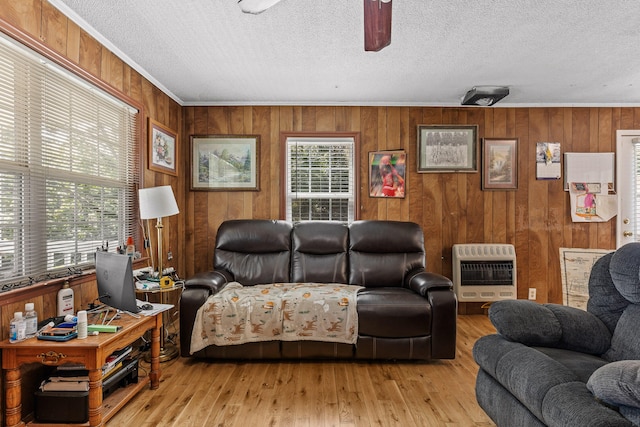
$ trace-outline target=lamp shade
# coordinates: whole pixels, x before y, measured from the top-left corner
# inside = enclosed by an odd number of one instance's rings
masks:
[[[179,210],[171,186],[167,185],[168,186],[163,186],[139,189],[140,218],[143,219],[161,218],[178,214]]]

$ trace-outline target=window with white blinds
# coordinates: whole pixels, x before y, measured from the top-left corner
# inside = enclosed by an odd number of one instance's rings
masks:
[[[353,138],[338,137],[334,138],[328,137],[315,138],[311,137],[287,137],[286,145],[286,219],[295,222],[314,220],[338,221],[345,223],[353,222],[355,215],[355,175],[356,171],[355,162],[355,142]]]
[[[17,42],[3,36],[0,40],[0,285],[6,290],[54,277],[61,277],[93,264],[95,248],[107,245],[114,249],[135,231],[135,189],[138,182],[137,110],[82,80]]]

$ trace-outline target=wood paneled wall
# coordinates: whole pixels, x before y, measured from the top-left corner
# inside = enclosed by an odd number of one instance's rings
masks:
[[[234,106],[230,107],[183,107],[183,148],[189,150],[188,135],[221,134],[251,134],[260,136],[260,192],[187,192],[184,247],[187,276],[211,268],[216,229],[223,220],[239,218],[280,218],[279,205],[282,189],[280,170],[282,166],[279,133],[286,131],[355,131],[361,134],[360,165],[361,219],[413,220],[424,227],[428,269],[452,277],[451,247],[457,243],[511,243],[516,247],[518,274],[518,298],[527,298],[529,287],[536,287],[539,302],[562,302],[559,247],[615,249],[615,220],[604,223],[572,223],[570,216],[570,203],[561,181],[536,180],[536,142],[559,142],[563,152],[614,152],[616,129],[637,129],[640,125],[640,108],[490,108],[277,106]],[[475,124],[479,126],[479,138],[490,137],[519,138],[518,185],[517,191],[481,191],[481,173],[416,173],[417,129],[418,124]],[[368,193],[367,152],[383,149],[404,149],[408,152],[407,193],[404,199],[369,198]],[[190,157],[190,151],[184,151],[183,157]]]

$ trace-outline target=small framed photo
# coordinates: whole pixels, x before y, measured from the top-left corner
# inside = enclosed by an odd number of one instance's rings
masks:
[[[483,143],[482,156],[483,160],[482,175],[482,190],[514,190],[518,188],[518,139],[483,138]]]
[[[477,125],[418,125],[418,162],[417,169],[418,173],[441,172],[477,172]]]
[[[258,164],[259,135],[206,135],[204,136],[191,136],[190,140],[191,146],[191,190],[210,191],[259,191],[259,178]]]
[[[402,150],[392,150],[390,151],[383,151],[369,152],[369,197],[380,197],[405,198],[406,182],[406,153]]]
[[[178,175],[178,168],[177,132],[176,132],[149,118],[148,133],[148,169],[176,176]]]

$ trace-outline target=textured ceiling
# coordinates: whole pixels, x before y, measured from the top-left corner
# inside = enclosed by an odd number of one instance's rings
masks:
[[[509,86],[510,94],[498,106],[573,105],[640,105],[640,1],[631,0],[393,0],[392,44],[378,52],[364,52],[363,0],[284,0],[259,15],[243,14],[235,0],[48,0],[64,13],[182,105],[290,104],[295,105],[459,105],[464,94],[474,86],[494,85]]]

